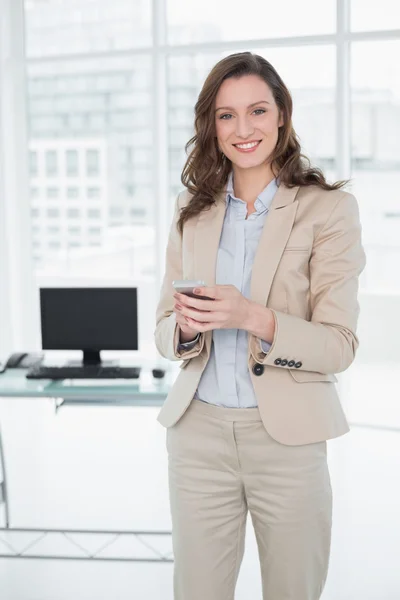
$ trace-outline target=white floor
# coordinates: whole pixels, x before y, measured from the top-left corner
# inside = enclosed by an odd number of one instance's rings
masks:
[[[0,403],[0,418],[8,469],[12,525],[22,527],[169,530],[170,526],[167,484],[167,467],[164,430],[156,420],[157,408],[66,407],[55,416],[53,403],[49,400],[3,399]],[[334,525],[330,572],[323,600],[400,600],[400,432],[356,427],[348,435],[329,443],[331,474],[334,493]],[[15,559],[2,559],[0,563],[0,600],[172,600],[172,564],[158,564]],[[345,392],[344,404],[351,420],[390,427],[400,425],[399,385],[382,390],[382,380],[396,384],[397,372],[381,379],[377,370],[361,369],[342,384]],[[237,586],[236,600],[261,600],[261,585],[255,539],[249,518],[246,551]],[[122,540],[115,551],[139,551],[133,540]],[[20,548],[30,541],[8,537],[8,541]],[[60,539],[50,547],[65,550],[67,541]],[[36,548],[44,553],[50,548],[48,540]],[[93,539],[86,539],[88,547],[96,547]],[[7,552],[7,547],[0,543],[0,553]]]

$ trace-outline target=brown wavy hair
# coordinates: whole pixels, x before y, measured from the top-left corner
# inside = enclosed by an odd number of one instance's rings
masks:
[[[226,184],[233,164],[219,149],[217,143],[214,112],[216,96],[223,81],[232,77],[239,78],[246,75],[257,75],[265,81],[271,90],[284,124],[279,127],[277,144],[270,158],[272,173],[288,187],[316,185],[325,190],[336,190],[347,184],[349,180],[328,184],[321,169],[311,166],[310,161],[301,151],[301,147],[292,124],[293,101],[290,92],[273,66],[261,56],[247,51],[230,55],[220,60],[211,70],[204,83],[195,106],[194,135],[185,145],[187,159],[181,175],[181,182],[192,195],[190,201],[181,211],[177,226],[181,234],[185,222],[195,216],[215,203],[215,198],[222,190]]]

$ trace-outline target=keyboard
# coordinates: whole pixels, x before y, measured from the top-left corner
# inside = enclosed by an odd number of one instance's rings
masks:
[[[140,367],[98,366],[94,365],[80,366],[53,366],[37,365],[28,370],[25,378],[32,379],[52,379],[56,380],[63,379],[126,379],[135,379],[139,378],[141,369]]]

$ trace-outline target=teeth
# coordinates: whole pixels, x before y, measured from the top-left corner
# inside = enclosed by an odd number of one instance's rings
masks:
[[[254,147],[260,143],[258,142],[252,142],[254,143],[240,144],[235,144],[236,147],[244,149],[248,149]]]

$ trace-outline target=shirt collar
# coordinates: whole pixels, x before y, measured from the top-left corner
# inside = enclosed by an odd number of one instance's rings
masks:
[[[271,203],[280,183],[279,178],[274,178],[262,191],[258,196],[256,201],[255,206],[261,202],[264,208],[269,209]],[[233,181],[233,171],[231,171],[229,175],[226,187],[226,202],[228,203],[230,199],[234,199],[243,202],[243,201],[238,198],[234,196]]]

